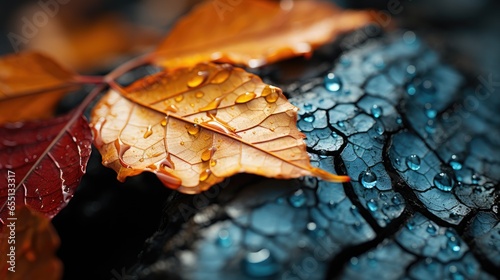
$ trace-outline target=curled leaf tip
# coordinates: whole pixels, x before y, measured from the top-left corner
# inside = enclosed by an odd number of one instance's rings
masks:
[[[313,175],[327,181],[339,183],[345,183],[350,182],[350,177],[348,176],[340,175],[336,175],[315,167],[314,166],[311,170],[312,175]]]

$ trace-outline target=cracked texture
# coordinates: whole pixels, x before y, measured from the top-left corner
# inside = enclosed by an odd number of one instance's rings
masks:
[[[352,177],[352,182],[344,185],[329,183],[309,177],[288,181],[233,179],[203,207],[198,207],[182,220],[177,219],[179,206],[190,205],[190,200],[179,200],[167,210],[163,229],[150,239],[147,252],[132,271],[141,279],[158,279],[162,277],[189,279],[255,279],[338,279],[372,279],[376,276],[386,279],[492,279],[494,270],[499,268],[499,246],[498,190],[499,170],[498,119],[493,117],[499,104],[494,98],[478,98],[477,83],[468,82],[467,77],[442,61],[438,54],[412,33],[397,32],[372,38],[339,55],[327,50],[319,54],[320,66],[310,66],[304,70],[305,75],[291,82],[283,77],[279,67],[272,66],[261,70],[265,81],[280,86],[299,110],[298,128],[307,136],[306,142],[313,165]],[[482,109],[468,110],[464,100],[474,97]],[[184,225],[177,231],[168,228],[175,223]],[[203,199],[203,193],[192,200]],[[311,64],[318,63],[314,56]]]

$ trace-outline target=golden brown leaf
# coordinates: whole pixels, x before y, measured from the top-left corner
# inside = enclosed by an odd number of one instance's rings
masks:
[[[226,1],[205,1],[177,23],[166,39],[161,43],[154,57],[154,63],[169,68],[184,66],[192,66],[198,63],[208,61],[226,62],[256,67],[283,59],[311,53],[313,49],[332,40],[339,34],[364,26],[370,22],[371,17],[367,11],[344,11],[327,2],[311,1],[281,1],[243,0],[224,2]]]
[[[226,64],[209,64],[198,64],[193,68],[183,68],[162,72],[135,82],[120,93],[110,90],[93,109],[91,123],[95,138],[95,143],[103,157],[103,164],[117,171],[119,180],[123,181],[128,176],[133,176],[145,171],[154,172],[165,185],[185,193],[198,193],[234,174],[244,172],[277,178],[293,178],[309,175],[317,176],[327,180],[344,181],[349,178],[331,174],[311,166],[303,139],[304,135],[296,129],[297,108],[289,103],[279,88],[267,85],[257,76]]]
[[[82,19],[75,23],[71,22],[72,18],[53,18],[47,25],[42,28],[37,36],[30,40],[27,49],[41,51],[55,57],[65,65],[82,73],[92,72],[98,70],[107,69],[112,65],[122,60],[124,56],[143,51],[145,47],[150,47],[158,42],[158,37],[157,33],[150,29],[132,24],[128,22],[118,15],[110,14],[96,18]]]
[[[32,211],[23,206],[17,208],[14,216],[18,220],[9,220],[0,230],[0,279],[11,280],[39,279],[50,280],[62,279],[62,263],[55,255],[60,242],[57,233],[47,217]],[[15,265],[14,272],[8,270],[12,263],[9,263],[13,254],[11,246],[15,246]],[[12,242],[13,238],[8,239],[15,231],[15,244]],[[15,229],[11,226],[13,222],[15,225]],[[14,230],[11,234],[11,228]],[[5,226],[10,224],[11,227]]]
[[[77,87],[76,81],[77,77],[76,73],[66,69],[48,57],[36,52],[23,52],[23,53],[7,55],[0,58],[0,123],[42,118],[51,116],[55,106],[62,96],[70,90]]]

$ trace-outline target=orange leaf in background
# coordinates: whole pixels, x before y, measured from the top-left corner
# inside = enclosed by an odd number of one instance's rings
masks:
[[[57,233],[47,217],[32,211],[26,207],[22,206],[17,208],[14,216],[17,220],[7,221],[7,225],[11,224],[11,227],[3,225],[0,229],[0,279],[11,280],[39,279],[50,280],[62,279],[62,263],[56,256],[56,252],[60,242]],[[15,272],[9,271],[10,263],[11,246],[15,246]],[[9,236],[11,236],[11,228],[15,231],[15,243],[9,243]],[[13,222],[16,228],[12,227]]]
[[[197,65],[193,68],[180,68],[159,73],[137,81],[119,93],[113,90],[109,91],[93,109],[91,120],[96,145],[103,157],[103,164],[117,171],[119,180],[123,181],[126,177],[136,175],[144,171],[154,172],[165,185],[184,193],[198,193],[221,181],[226,177],[243,172],[284,179],[310,175],[333,181],[347,181],[348,177],[334,175],[311,166],[302,134],[296,128],[297,108],[289,103],[279,88],[267,85],[257,76],[226,64],[218,65],[209,63]]]
[[[41,51],[50,55],[56,58],[64,64],[81,73],[94,72],[97,70],[107,69],[112,65],[117,64],[122,61],[124,57],[131,54],[143,52],[145,48],[150,47],[157,43],[159,38],[156,32],[146,28],[135,25],[126,21],[118,15],[109,14],[96,18],[88,19],[84,22],[77,22],[77,24],[70,22],[71,18],[55,18],[50,20],[49,24],[40,29],[40,33],[35,37],[29,41],[28,49]]]
[[[297,56],[310,54],[313,49],[332,40],[338,35],[361,27],[369,23],[372,19],[367,11],[344,11],[330,3],[315,1],[280,1],[241,0],[237,1],[207,1],[197,7],[177,23],[165,40],[161,43],[153,57],[154,63],[168,68],[192,66],[200,62],[210,61],[225,62],[255,67],[280,60]]]
[[[63,95],[69,91],[78,87],[76,83],[77,74],[64,68],[50,58],[37,52],[23,52],[23,53],[7,55],[0,58],[0,124],[10,122],[43,118],[51,116],[54,108]]]

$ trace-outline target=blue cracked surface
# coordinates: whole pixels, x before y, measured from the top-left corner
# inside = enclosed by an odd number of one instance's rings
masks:
[[[379,38],[373,38],[334,59],[327,71],[290,85],[280,85],[299,111],[298,127],[304,133],[313,164],[326,170],[349,175],[353,182],[343,185],[325,182],[312,178],[286,181],[266,180],[222,190],[216,202],[200,209],[191,217],[187,217],[181,230],[172,234],[166,241],[160,231],[150,242],[160,242],[161,252],[157,252],[151,265],[135,267],[139,279],[157,279],[163,277],[190,279],[322,279],[326,277],[350,279],[493,279],[492,270],[500,268],[500,229],[498,213],[498,183],[500,171],[499,119],[494,117],[500,105],[484,87],[466,82],[466,77],[441,61],[439,55],[418,38],[396,32]],[[475,107],[469,104],[474,97]]]

